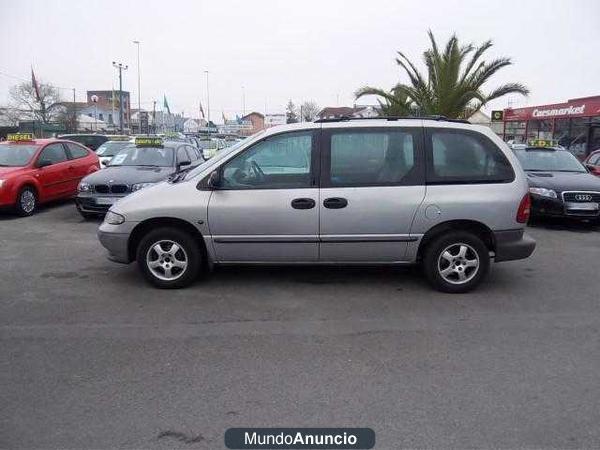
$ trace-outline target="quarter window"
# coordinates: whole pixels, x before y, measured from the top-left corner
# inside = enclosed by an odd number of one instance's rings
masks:
[[[298,188],[311,187],[312,132],[303,132],[278,135],[266,139],[256,144],[223,166],[223,187],[231,189],[276,188]]]
[[[388,129],[384,130],[332,131],[330,141],[330,156],[329,179],[325,180],[326,184],[333,186],[370,186],[385,185],[414,184],[419,176],[418,168],[417,139],[419,133],[413,130],[399,129]]]
[[[37,161],[48,161],[54,164],[66,161],[67,157],[65,150],[62,144],[59,143],[55,144],[51,144],[45,147],[42,151]]]
[[[486,137],[478,133],[459,130],[436,129],[430,132],[431,140],[431,151],[428,174],[428,181],[435,183],[482,183],[507,182],[514,180],[514,173],[508,161],[501,151]]]

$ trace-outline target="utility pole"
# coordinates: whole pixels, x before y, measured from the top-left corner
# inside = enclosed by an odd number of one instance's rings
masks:
[[[242,116],[243,118],[246,114],[246,107],[245,92],[245,88],[246,87],[242,86]]]
[[[156,100],[154,100],[153,103],[153,134],[156,134],[156,121],[155,117],[156,109]]]
[[[205,69],[206,79],[207,99],[207,103],[208,123],[208,133],[210,136],[210,126],[211,122],[210,117],[210,105],[209,86],[209,71]]]
[[[140,61],[140,41],[134,39],[133,43],[138,46],[137,47],[137,55],[138,89],[138,115],[139,129],[139,133],[141,133],[141,88]]]
[[[73,128],[72,132],[76,132],[77,124],[77,116],[76,97],[76,90],[77,89],[73,88],[73,125],[72,123]]]
[[[123,133],[123,100],[122,79],[122,71],[128,69],[128,66],[121,63],[117,63],[113,61],[113,67],[117,68],[119,72],[119,128],[121,133]]]

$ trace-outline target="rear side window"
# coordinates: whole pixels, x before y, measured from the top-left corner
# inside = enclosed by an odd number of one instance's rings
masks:
[[[421,135],[420,131],[411,129],[389,128],[391,129],[367,129],[335,130],[330,132],[328,157],[325,164],[324,177],[324,186],[370,186],[403,185],[417,184],[422,182],[419,147],[418,143]]]
[[[494,183],[511,182],[514,178],[514,173],[509,162],[500,149],[490,140],[485,136],[479,133],[466,130],[444,129],[428,129],[429,143],[427,181],[431,183],[443,184]]]
[[[76,159],[81,158],[88,156],[88,150],[82,147],[75,144],[70,143],[66,143],[72,159]]]

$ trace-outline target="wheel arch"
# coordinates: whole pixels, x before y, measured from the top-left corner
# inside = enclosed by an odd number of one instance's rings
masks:
[[[481,222],[473,220],[450,220],[436,225],[427,231],[419,243],[419,246],[417,254],[417,259],[422,259],[425,250],[430,243],[436,238],[450,231],[462,231],[469,232],[479,237],[490,251],[495,251],[496,245],[493,232],[490,228]]]
[[[156,217],[140,222],[131,232],[128,242],[128,255],[130,261],[136,261],[136,256],[137,248],[142,238],[151,230],[161,227],[170,227],[185,231],[191,235],[196,241],[202,253],[204,264],[208,259],[208,254],[205,242],[202,233],[193,225],[189,222],[180,218],[166,217]]]

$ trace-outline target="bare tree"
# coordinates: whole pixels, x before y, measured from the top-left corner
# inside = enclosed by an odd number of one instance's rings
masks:
[[[24,82],[10,88],[9,94],[11,101],[11,107],[16,110],[26,111],[31,115],[33,119],[44,123],[48,123],[56,118],[60,111],[54,106],[61,101],[60,94],[60,90],[56,87],[48,83],[38,83],[39,87],[39,100],[36,94],[35,89],[32,82]]]
[[[316,102],[312,101],[306,101],[300,105],[301,116],[304,121],[312,121],[316,118],[318,113],[320,109]]]

